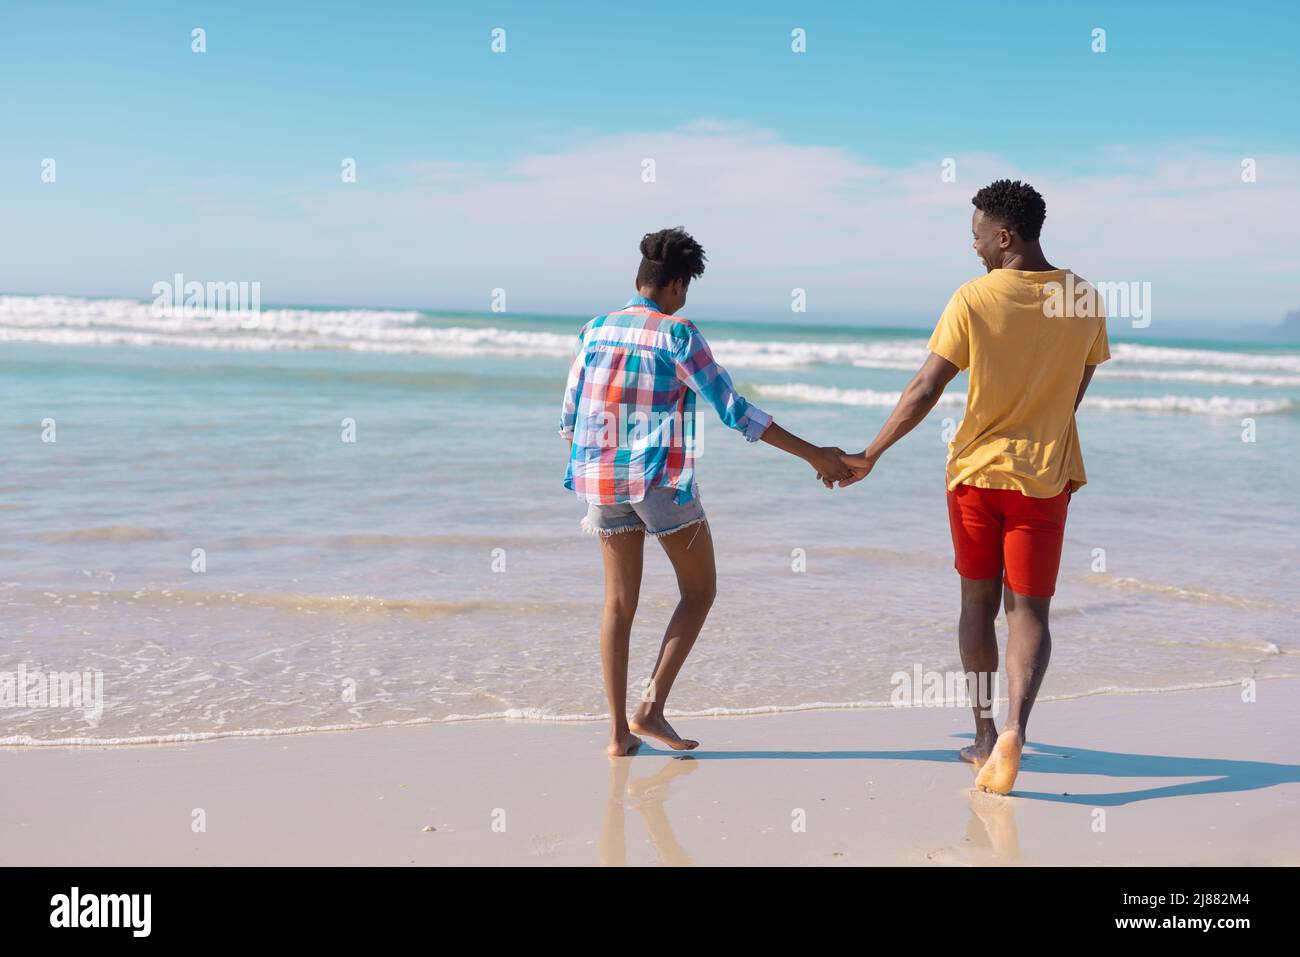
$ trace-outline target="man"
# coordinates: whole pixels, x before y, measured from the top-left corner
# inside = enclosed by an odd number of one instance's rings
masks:
[[[988,274],[960,287],[948,303],[928,344],[930,354],[871,445],[860,454],[844,457],[855,476],[840,486],[864,479],[884,452],[925,418],[955,374],[970,369],[967,412],[950,446],[947,467],[948,511],[962,598],[958,635],[963,665],[978,689],[990,689],[999,665],[994,623],[1001,598],[1007,614],[1008,716],[1002,734],[996,732],[990,700],[975,694],[975,743],[960,754],[979,769],[976,786],[995,793],[1010,793],[1017,775],[1029,716],[1050,658],[1049,606],[1057,578],[1069,499],[1086,481],[1074,415],[1098,364],[1109,358],[1105,319],[1094,289],[1046,260],[1038,241],[1046,210],[1042,196],[1028,184],[999,179],[973,196],[973,246]]]
[[[572,443],[564,484],[589,504],[583,528],[600,537],[605,577],[605,600],[600,642],[611,721],[610,756],[633,754],[642,741],[632,732],[651,736],[678,750],[696,748],[699,742],[681,738],[664,717],[665,701],[703,625],[716,593],[713,543],[697,489],[694,472],[695,397],[698,393],[730,428],[806,460],[826,484],[851,477],[838,448],[817,448],[781,428],[765,413],[737,393],[727,372],[717,364],[703,335],[690,321],[675,315],[685,305],[689,283],[703,273],[706,256],[699,244],[680,227],[647,234],[640,243],[642,256],[636,279],[637,294],[619,311],[593,319],[582,330],[567,381],[559,432]],[[640,591],[644,537],[657,537],[673,566],[681,597],[669,622],[647,691],[630,721],[625,713],[629,639]]]

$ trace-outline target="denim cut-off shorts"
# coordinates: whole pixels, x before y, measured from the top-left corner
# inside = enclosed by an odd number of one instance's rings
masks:
[[[658,487],[650,489],[643,500],[637,502],[606,505],[590,504],[582,525],[583,531],[603,538],[619,533],[639,530],[651,537],[661,537],[707,520],[701,503],[697,483],[693,498],[687,503],[679,504],[675,501],[677,489],[668,487]]]

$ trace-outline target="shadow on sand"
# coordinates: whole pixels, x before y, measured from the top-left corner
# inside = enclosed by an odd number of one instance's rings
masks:
[[[1241,792],[1300,782],[1300,765],[1211,758],[1194,758],[1122,753],[1052,745],[1029,741],[1025,750],[1021,771],[1037,773],[1118,778],[1196,778],[1200,780],[1127,791],[1078,793],[1014,790],[1011,795],[1022,799],[1095,806],[1119,806],[1146,800],[1202,794]],[[958,762],[955,749],[925,749],[921,750],[748,751],[693,751],[688,756],[697,761],[736,760],[874,760]],[[636,757],[683,757],[680,753],[643,746]],[[973,734],[961,734],[954,737],[973,740]]]

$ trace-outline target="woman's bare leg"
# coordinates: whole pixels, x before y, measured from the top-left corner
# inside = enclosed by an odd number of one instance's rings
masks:
[[[601,631],[601,650],[605,687],[611,721],[611,741],[607,751],[612,757],[632,754],[642,742],[630,730],[626,715],[628,666],[630,634],[638,602],[643,568],[644,532],[637,530],[602,537],[601,542],[605,576],[605,598]]]
[[[681,738],[664,717],[665,703],[679,672],[703,626],[716,595],[716,573],[713,544],[707,521],[658,538],[675,570],[680,598],[668,625],[646,695],[631,720],[630,728],[638,733],[654,737],[677,751],[698,748],[698,741]]]

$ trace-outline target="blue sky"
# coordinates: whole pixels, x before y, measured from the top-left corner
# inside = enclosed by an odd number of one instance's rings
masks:
[[[261,281],[264,301],[486,308],[491,288],[506,288],[512,311],[596,312],[625,290],[642,231],[684,222],[709,249],[711,266],[692,303],[720,316],[780,315],[794,286],[807,287],[810,310],[827,318],[930,314],[979,267],[966,245],[970,193],[995,175],[1025,175],[1042,188],[1049,202],[1047,253],[1091,278],[1149,280],[1175,318],[1271,321],[1300,304],[1300,251],[1282,207],[1300,198],[1300,131],[1295,104],[1300,13],[1294,3],[1048,3],[998,16],[981,4],[697,3],[654,4],[228,3],[4,3],[0,8],[0,204],[7,227],[0,242],[0,290],[147,297],[151,283],[181,270],[190,278]],[[939,183],[940,162],[957,159],[957,183]],[[340,182],[342,158],[357,159],[358,182]],[[1242,184],[1240,161],[1257,159],[1259,181]],[[807,53],[791,53],[790,30],[807,30]],[[191,53],[192,28],[206,29],[207,53]],[[657,161],[657,183],[641,182],[639,161]],[[493,27],[506,29],[506,53],[489,51]],[[42,159],[56,159],[57,182],[40,182]],[[1093,27],[1106,29],[1106,53],[1090,50]]]

